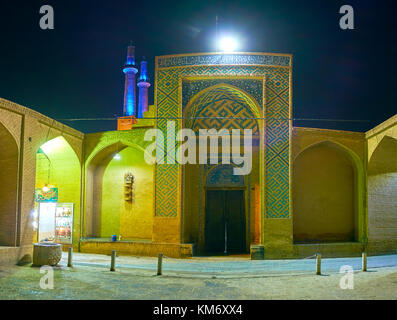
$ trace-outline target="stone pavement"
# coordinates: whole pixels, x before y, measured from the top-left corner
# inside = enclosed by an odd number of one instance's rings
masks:
[[[285,274],[281,276],[267,276],[222,278],[218,276],[213,276],[205,278],[171,275],[167,272],[162,276],[155,276],[153,271],[140,270],[119,267],[115,272],[111,272],[103,266],[83,266],[77,265],[73,268],[61,267],[54,268],[54,289],[42,289],[39,284],[43,276],[39,269],[28,265],[24,266],[0,267],[0,300],[14,300],[27,299],[31,300],[86,299],[90,300],[99,299],[107,300],[112,299],[182,300],[199,299],[209,300],[270,299],[371,299],[397,299],[397,267],[371,269],[367,272],[354,272],[354,289],[341,289],[340,282],[344,275],[335,273],[321,276],[317,276],[312,273],[299,275]]]
[[[249,260],[248,256],[242,257],[232,257],[196,257],[189,259],[178,259],[163,257],[163,274],[175,275],[204,276],[202,277],[214,276],[223,277],[260,276],[264,275],[307,274],[314,273],[316,269],[316,258],[306,259],[274,260]],[[116,268],[156,272],[157,268],[157,258],[149,257],[142,257],[120,256],[116,258]],[[328,258],[322,259],[322,273],[339,273],[341,266],[348,265],[352,267],[355,272],[361,270],[361,257],[356,257],[352,258]],[[110,264],[110,256],[104,255],[93,254],[73,253],[73,264],[76,266],[87,266],[103,268],[108,268]],[[381,256],[372,256],[368,257],[367,268],[371,269],[385,267],[393,267],[397,266],[397,255],[383,255]],[[67,266],[67,253],[63,253],[63,257],[60,264]]]
[[[117,267],[115,272],[109,272],[110,256],[74,253],[74,268],[66,268],[67,254],[65,254],[59,266],[54,268],[54,289],[41,289],[40,282],[45,274],[41,273],[39,268],[28,266],[0,266],[0,300],[23,299],[41,300],[46,299],[106,299],[188,300],[193,299],[215,300],[244,299],[314,299],[397,299],[397,255],[369,257],[368,272],[354,272],[354,289],[341,289],[340,282],[346,275],[338,272],[341,265],[349,264],[356,270],[361,269],[360,258],[324,259],[323,276],[314,275],[315,260],[251,261],[243,257],[223,257],[197,258],[181,260],[164,258],[164,276],[154,276],[158,259],[147,257],[127,257],[121,256],[117,258]]]

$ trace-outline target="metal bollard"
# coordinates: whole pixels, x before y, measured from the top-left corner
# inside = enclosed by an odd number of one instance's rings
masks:
[[[157,275],[162,275],[162,261],[163,255],[164,254],[160,253],[158,255],[158,262],[157,271]]]
[[[68,252],[68,262],[67,266],[69,267],[73,267],[72,262],[72,258],[73,248],[71,247],[69,247]]]
[[[321,254],[317,253],[316,256],[316,263],[317,261],[316,268],[316,275],[321,275]]]
[[[368,253],[364,252],[362,254],[362,271],[367,271],[367,254]]]
[[[112,250],[111,260],[111,264],[110,271],[115,271],[115,266],[116,254],[116,250]]]

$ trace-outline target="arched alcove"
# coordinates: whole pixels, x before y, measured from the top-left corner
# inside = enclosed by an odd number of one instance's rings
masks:
[[[368,166],[368,217],[369,241],[397,241],[397,140],[386,135],[379,143],[371,157]]]
[[[18,147],[14,138],[8,130],[0,123],[0,168],[1,172],[0,177],[0,246],[16,246],[17,214],[18,176]]]
[[[75,151],[63,136],[58,136],[42,144],[39,148],[36,154],[36,160],[35,205],[38,215],[35,223],[38,232],[34,237],[33,241],[49,240],[69,245],[73,243],[77,245],[80,237],[80,203],[81,181],[81,163]]]
[[[151,240],[152,236],[153,202],[153,166],[144,161],[144,150],[140,147],[119,141],[108,146],[99,151],[91,158],[87,167],[86,178],[86,200],[85,235],[89,238],[109,238],[113,235],[121,235],[124,240],[145,239]],[[133,189],[133,199],[129,200],[125,197],[126,186],[125,182],[126,176],[131,174],[134,178]]]
[[[262,110],[255,101],[242,90],[227,84],[220,83],[200,91],[189,101],[184,109],[184,116],[183,127],[191,129],[198,135],[200,129],[214,129],[218,132],[223,129],[228,130],[230,139],[232,141],[231,129],[239,129],[242,135],[244,129],[252,129],[252,152],[250,156],[251,169],[245,176],[234,176],[233,165],[233,159],[230,158],[231,164],[222,163],[222,139],[218,138],[218,150],[212,154],[208,145],[207,152],[207,164],[198,163],[199,147],[199,138],[196,144],[197,164],[186,164],[182,167],[183,209],[182,219],[183,241],[195,243],[200,254],[227,252],[248,252],[250,241],[253,236],[249,231],[255,229],[250,223],[254,223],[255,219],[251,219],[251,215],[261,210],[254,207],[259,205],[260,201],[253,201],[260,193],[254,191],[256,185],[259,190],[260,176],[259,164],[261,155],[260,150],[261,128],[259,119]],[[216,229],[224,236],[233,229],[226,231],[228,218],[224,217],[231,217],[238,222],[234,224],[229,222],[229,229],[238,226],[233,232],[233,236],[227,237],[226,247],[221,235],[210,243],[208,235],[214,235]],[[209,212],[220,210],[224,213],[220,216],[209,216]],[[244,154],[243,140],[241,136],[239,153]],[[226,204],[221,208],[214,208],[219,204]],[[218,166],[213,162],[214,158],[218,159]],[[234,152],[229,148],[230,156]],[[237,202],[231,206],[231,202]]]
[[[359,173],[356,160],[348,150],[340,145],[329,141],[325,141],[311,146],[302,151],[296,158],[293,164],[293,231],[294,241],[298,243],[322,242],[355,241],[359,236],[358,230],[359,218],[358,213],[360,209],[359,201],[360,201]]]

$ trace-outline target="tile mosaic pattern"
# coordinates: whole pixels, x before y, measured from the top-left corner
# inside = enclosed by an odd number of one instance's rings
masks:
[[[213,79],[205,78],[207,79],[193,80],[187,79],[183,79],[182,84],[182,103],[183,109],[185,108],[191,98],[201,91],[215,85],[224,84],[236,87],[242,90],[247,93],[256,100],[260,107],[263,105],[263,81],[259,79],[251,78],[253,79],[243,79],[223,78]]]
[[[196,55],[166,56],[158,58],[158,67],[160,68],[202,65],[260,65],[283,66],[291,66],[291,58],[288,56],[283,56],[267,54],[251,54],[243,53],[241,54],[210,54]]]
[[[290,58],[283,56],[279,57],[262,55],[260,59],[252,58],[256,62],[263,60],[263,66],[251,65],[250,58],[235,65],[237,60],[245,57],[240,57],[229,65],[220,65],[224,63],[212,63],[200,56],[189,56],[170,58],[158,58],[156,79],[157,83],[156,97],[157,105],[158,126],[166,135],[166,118],[178,118],[182,116],[181,98],[182,82],[183,77],[204,75],[209,76],[248,76],[253,75],[266,77],[265,100],[265,119],[266,124],[265,133],[266,137],[265,146],[266,150],[265,169],[265,214],[266,218],[289,218],[289,143],[290,107],[289,103],[290,93],[290,68],[273,66],[277,65],[290,65]],[[177,217],[179,210],[180,171],[178,165],[160,164],[156,166],[156,216],[167,217]],[[204,65],[192,65],[200,63],[196,62],[201,60]],[[220,59],[220,55],[216,55],[215,60]],[[176,129],[179,130],[180,120]],[[277,64],[276,60],[282,64]]]
[[[224,86],[223,84],[219,84],[200,94],[189,107],[184,116],[188,118],[185,122],[185,127],[191,128],[197,132],[199,128],[205,128],[209,129],[213,128],[219,130],[223,128],[228,129],[252,129],[254,134],[258,133],[257,117],[254,112],[256,106],[245,96],[232,87]]]
[[[220,165],[214,165],[210,166],[213,168],[208,174],[206,180],[206,187],[244,187],[245,185],[244,177],[240,175],[233,175],[233,165]]]

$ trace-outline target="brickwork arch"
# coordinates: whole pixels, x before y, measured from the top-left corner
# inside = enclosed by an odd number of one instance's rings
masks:
[[[138,145],[124,140],[119,140],[102,147],[88,158],[86,168],[86,178],[84,232],[84,238],[109,238],[114,234],[122,234],[124,239],[147,239],[151,240],[152,232],[153,200],[153,166],[148,164],[144,160],[144,148]],[[124,177],[125,173],[131,173],[135,176],[134,187],[134,201],[124,201]],[[117,153],[119,158],[114,158]]]
[[[11,133],[0,122],[0,202],[0,246],[16,246],[17,240],[17,212],[18,178],[19,150],[16,141]]]
[[[352,151],[337,143],[329,141],[324,141],[310,146],[298,154],[293,164],[293,233],[295,242],[322,242],[355,241],[360,238],[363,221],[361,204],[362,190],[362,168],[358,159]]]
[[[377,245],[380,245],[383,251],[390,251],[395,248],[397,241],[397,139],[387,135],[385,135],[377,145],[370,158],[368,166],[368,211],[369,241]]]

